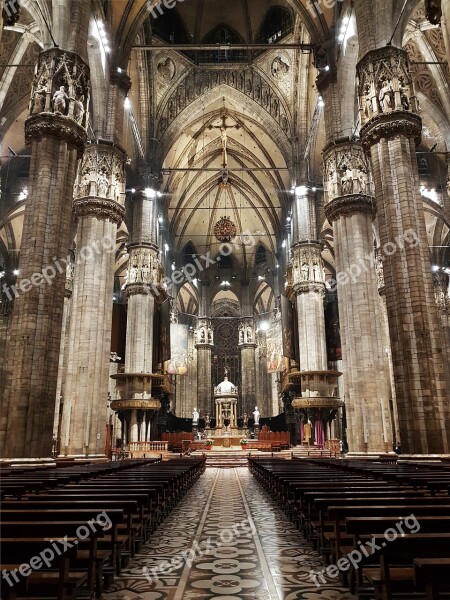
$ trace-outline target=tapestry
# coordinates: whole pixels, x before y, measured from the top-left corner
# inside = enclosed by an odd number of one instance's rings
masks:
[[[281,320],[275,320],[270,323],[269,328],[266,333],[267,363],[267,372],[270,373],[285,371],[285,363],[283,353],[282,326]]]
[[[189,327],[186,325],[175,323],[170,323],[170,341],[171,355],[167,370],[169,374],[185,376],[188,374],[188,343]]]
[[[287,297],[281,294],[282,337],[283,345],[283,355],[288,358],[295,359],[294,337],[294,329],[293,308],[291,303]]]

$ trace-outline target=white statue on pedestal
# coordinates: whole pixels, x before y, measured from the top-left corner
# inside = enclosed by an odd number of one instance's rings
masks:
[[[254,421],[255,425],[259,425],[260,413],[257,406],[256,408],[255,406],[255,410],[253,412],[254,417]]]
[[[192,415],[193,415],[193,425],[194,425],[198,424],[199,418],[199,411],[198,413],[197,408],[194,408]]]

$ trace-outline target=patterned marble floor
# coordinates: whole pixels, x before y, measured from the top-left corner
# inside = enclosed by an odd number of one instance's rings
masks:
[[[334,582],[327,583],[317,588],[310,576],[310,569],[320,570],[324,567],[319,554],[315,552],[256,482],[245,467],[233,469],[208,468],[204,474],[114,583],[102,596],[102,600],[189,600],[193,599],[240,600],[349,600],[355,598]]]

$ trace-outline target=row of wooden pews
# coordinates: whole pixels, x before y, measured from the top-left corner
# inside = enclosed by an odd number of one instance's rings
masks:
[[[109,586],[139,548],[202,474],[205,468],[205,458],[179,458],[164,462],[156,459],[87,464],[35,470],[2,470],[3,498],[0,526],[1,530],[1,597],[5,600],[26,598],[68,600],[99,598],[104,588]],[[39,480],[44,484],[37,490],[34,483]],[[19,492],[15,489],[15,485],[22,486]],[[14,486],[6,485],[10,478]]]
[[[328,567],[310,576],[317,586],[340,579],[360,600],[402,598],[423,598],[432,599],[450,596],[450,469],[448,463],[434,464],[382,464],[340,459],[303,459],[288,461],[277,459],[251,458],[248,464],[253,475],[323,556]]]

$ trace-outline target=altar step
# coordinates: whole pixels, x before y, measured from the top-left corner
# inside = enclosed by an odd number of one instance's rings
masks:
[[[195,456],[206,455],[206,467],[232,468],[248,466],[248,456],[258,456],[266,458],[273,456],[280,458],[291,459],[291,451],[285,451],[273,453],[266,452],[262,452],[258,450],[244,450],[222,449],[220,450],[212,450],[208,451],[202,450],[196,450],[191,452],[191,456]]]
[[[321,449],[315,446],[296,446],[291,448],[290,452],[292,457],[301,458],[330,458],[336,456],[330,450],[325,449],[321,450]],[[337,457],[339,457],[338,453]]]

